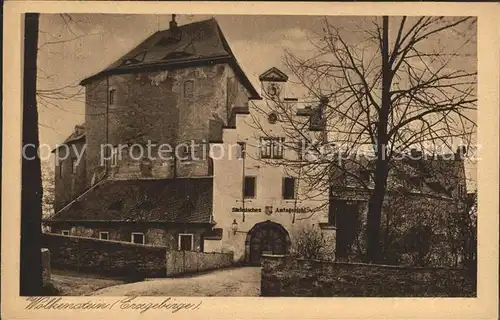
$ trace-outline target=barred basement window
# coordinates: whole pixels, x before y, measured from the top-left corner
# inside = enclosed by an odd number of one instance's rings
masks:
[[[70,235],[70,231],[68,230],[62,230],[62,235],[65,236],[69,236]]]

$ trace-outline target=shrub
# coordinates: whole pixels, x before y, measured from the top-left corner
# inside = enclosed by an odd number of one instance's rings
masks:
[[[292,246],[292,255],[298,258],[317,260],[334,260],[334,243],[332,239],[325,237],[321,231],[313,227],[304,227],[296,233]]]

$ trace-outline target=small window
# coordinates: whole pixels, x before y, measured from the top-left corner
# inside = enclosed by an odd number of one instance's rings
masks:
[[[246,143],[242,142],[238,142],[238,159],[244,159],[245,157],[246,147]]]
[[[142,233],[132,233],[131,240],[132,243],[139,244],[144,244],[145,242],[144,234]]]
[[[256,192],[256,177],[246,176],[244,179],[244,198],[255,198]]]
[[[108,240],[109,238],[109,233],[107,232],[100,232],[99,235],[99,239],[104,240]]]
[[[109,105],[114,105],[116,101],[116,89],[110,89],[109,91],[108,102],[109,100]]]
[[[78,164],[77,159],[73,159],[72,162],[72,173],[76,173],[77,172],[77,168]]]
[[[193,234],[179,234],[178,243],[178,250],[183,251],[193,251]]]
[[[62,230],[62,235],[65,236],[69,236],[70,235],[70,231],[68,230]]]
[[[194,97],[194,82],[193,80],[189,80],[184,82],[184,98],[186,99],[190,99]]]
[[[181,161],[192,161],[193,157],[193,154],[191,146],[184,144],[186,145],[181,145],[179,149],[179,157]]]
[[[293,177],[285,177],[283,180],[283,199],[295,199],[295,178]]]
[[[118,162],[118,149],[117,147],[113,147],[113,148],[111,152],[111,165],[113,166],[117,166]]]
[[[298,141],[297,146],[297,153],[300,160],[302,160],[306,159],[307,153],[308,155],[310,145],[309,141],[302,139]]]
[[[266,159],[272,158],[273,159],[279,159],[283,158],[283,152],[284,138],[272,138],[266,137],[260,139],[261,147],[261,158]]]

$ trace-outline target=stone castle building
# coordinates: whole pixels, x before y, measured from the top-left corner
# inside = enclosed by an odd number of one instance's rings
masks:
[[[108,68],[82,81],[86,94],[86,124],[75,127],[75,131],[56,152],[61,160],[56,162],[55,179],[55,215],[49,221],[52,232],[105,239],[166,246],[176,250],[217,251],[234,251],[236,259],[257,262],[262,251],[285,253],[290,247],[291,210],[311,210],[297,209],[293,199],[297,184],[291,177],[285,177],[282,169],[261,167],[249,157],[245,161],[240,157],[217,159],[210,152],[216,146],[230,150],[232,144],[245,145],[245,154],[260,155],[248,123],[252,111],[249,102],[263,100],[240,67],[215,19],[177,26],[174,16],[169,29],[155,33]],[[138,154],[141,145],[145,148],[148,144],[157,145],[181,146],[182,157],[160,157],[157,149],[153,146],[150,157]],[[262,86],[272,84],[284,90],[287,77],[280,71],[274,68],[261,75]],[[269,157],[283,156],[284,150],[275,151],[277,140],[271,140],[269,150]],[[279,190],[287,180],[287,199]],[[240,224],[238,232],[232,231],[237,220]],[[268,213],[270,206],[281,211]],[[317,219],[326,221],[326,212]],[[249,236],[241,238],[242,233],[247,231]],[[82,160],[78,162],[78,155],[83,152]],[[323,193],[322,198],[327,201],[328,195]],[[271,125],[280,128],[274,121]]]
[[[321,116],[322,104],[304,109],[287,91],[288,75],[273,67],[259,77],[261,88],[255,88],[244,74],[215,19],[178,26],[174,15],[169,29],[155,33],[106,69],[81,81],[86,93],[86,116],[84,125],[76,126],[74,132],[55,151],[62,160],[55,164],[55,215],[47,221],[54,233],[164,246],[174,250],[189,250],[209,252],[233,252],[236,261],[258,264],[262,253],[284,254],[291,251],[296,233],[303,227],[314,227],[343,255],[350,254],[360,241],[367,208],[367,195],[357,188],[346,188],[350,184],[337,177],[324,177],[332,180],[331,187],[311,193],[307,182],[277,163],[284,158],[293,159],[302,155],[283,146],[298,141],[285,141],[286,128],[269,106],[277,100],[293,109],[298,120],[309,124],[304,132],[311,141],[328,139]],[[172,150],[160,150],[160,145],[168,145],[180,151],[181,157]],[[139,152],[148,148],[152,151],[147,155]],[[444,183],[457,185],[456,180]]]

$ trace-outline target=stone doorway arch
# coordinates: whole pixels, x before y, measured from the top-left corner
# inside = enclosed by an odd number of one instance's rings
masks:
[[[290,238],[288,232],[281,224],[269,220],[255,224],[249,232],[248,232],[245,244],[246,252],[246,261],[252,265],[260,265],[261,255],[266,253],[271,254],[284,254],[288,253],[290,246]]]

